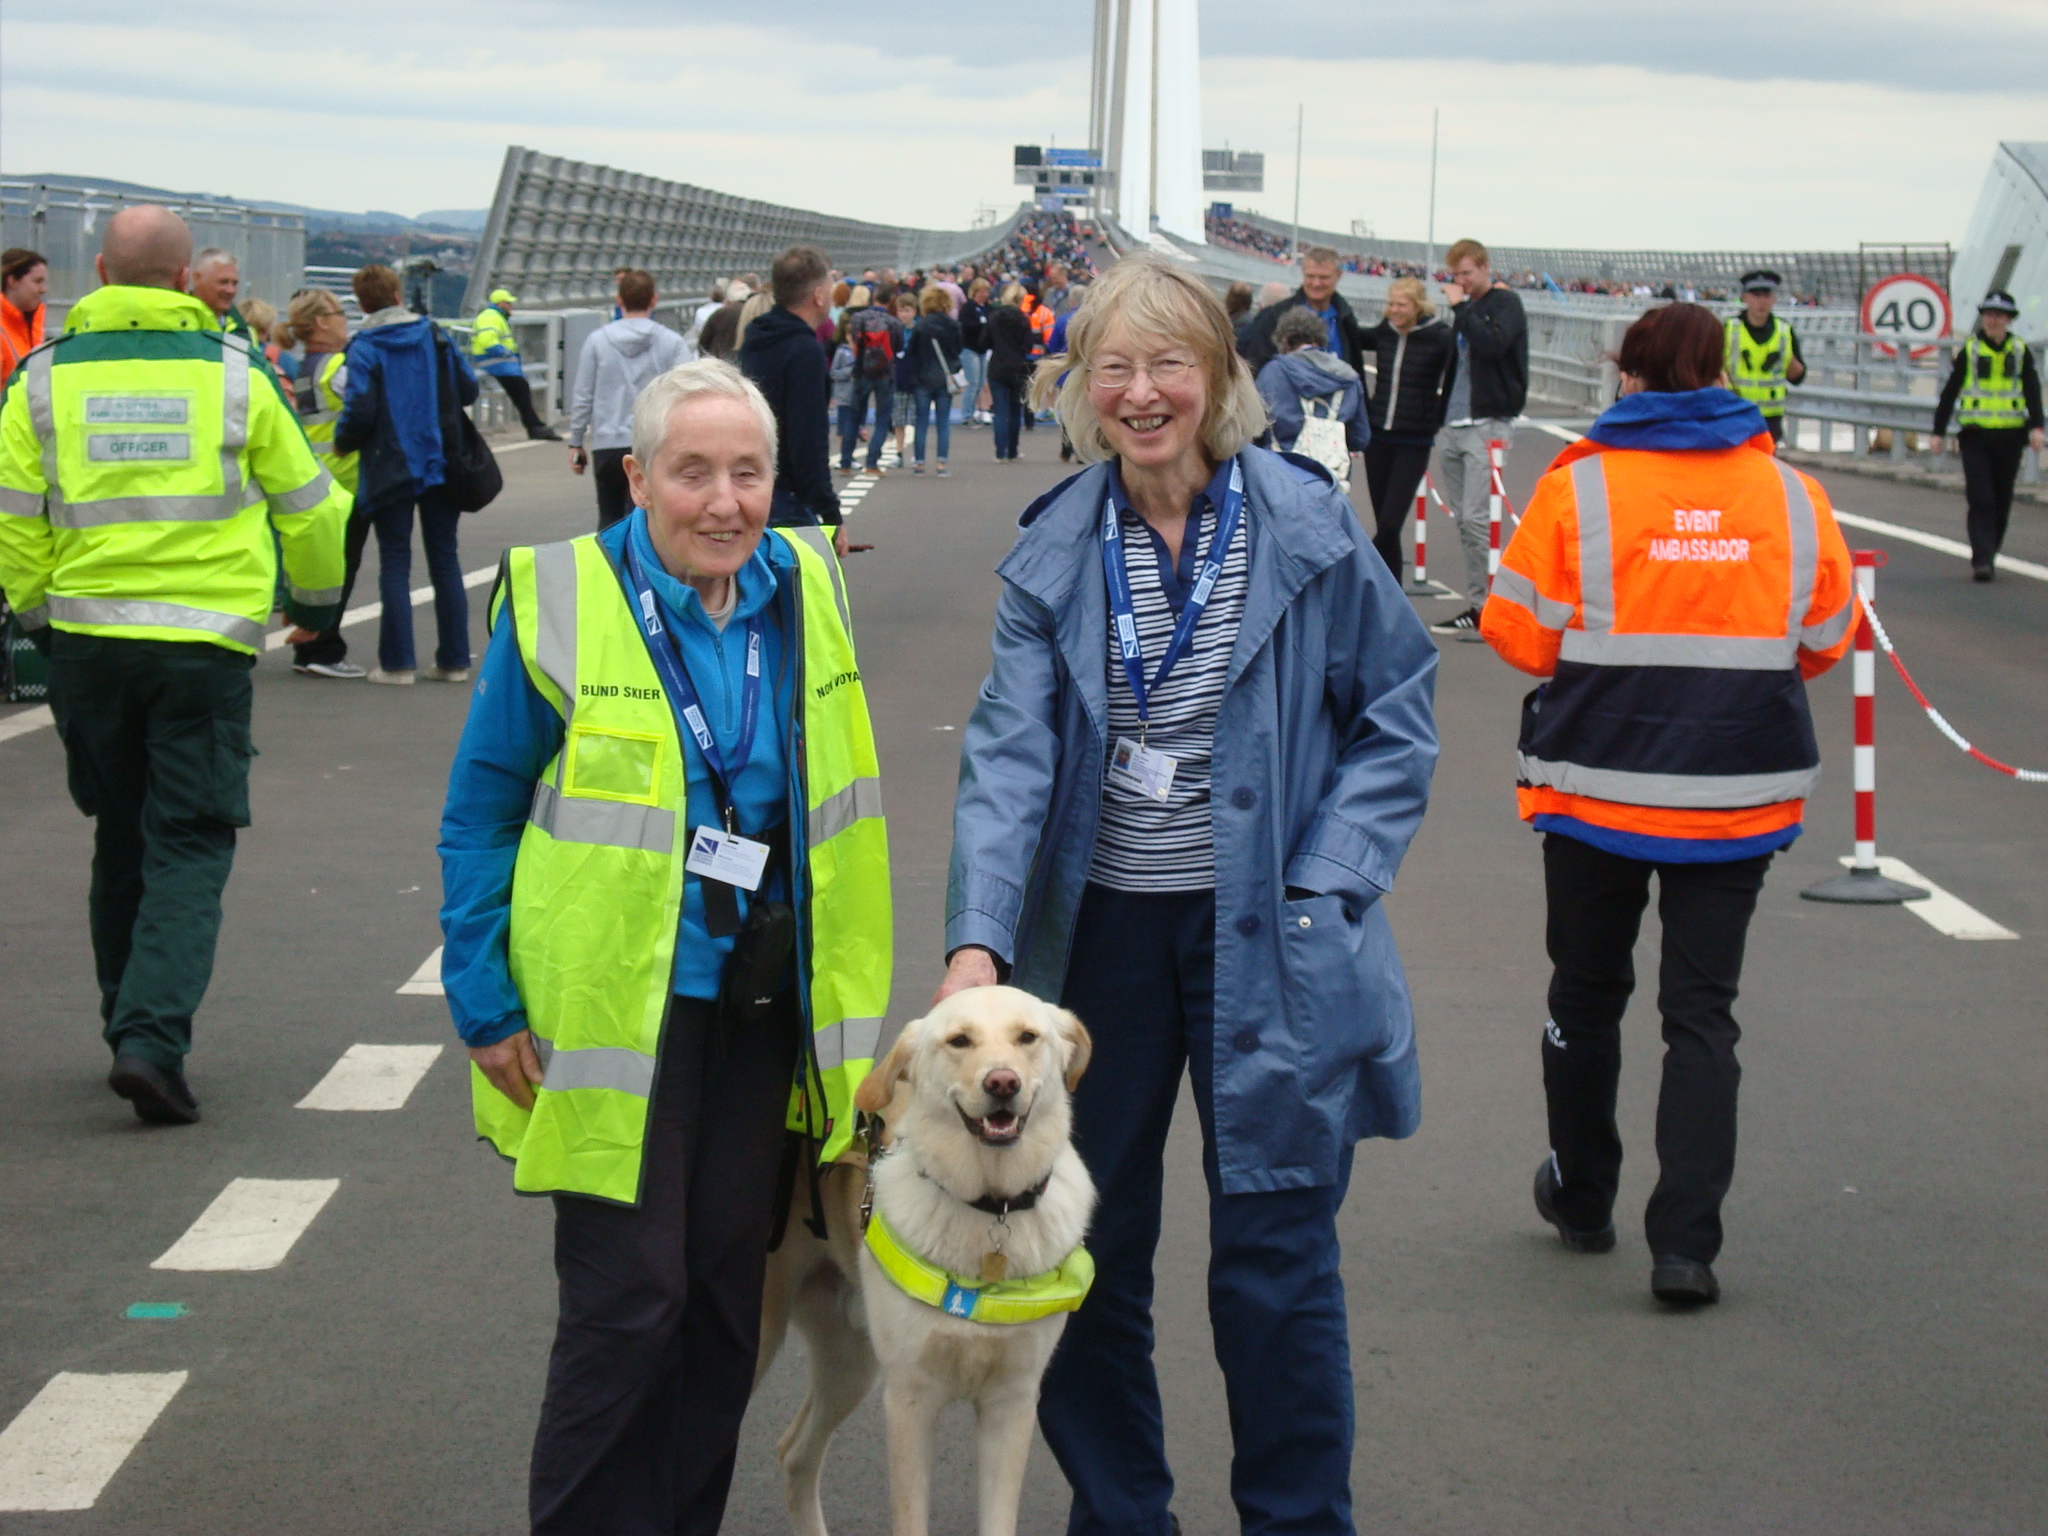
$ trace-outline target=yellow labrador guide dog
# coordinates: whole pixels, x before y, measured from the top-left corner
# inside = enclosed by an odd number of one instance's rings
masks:
[[[883,1122],[888,1145],[866,1168],[840,1164],[825,1172],[826,1238],[795,1221],[771,1261],[764,1299],[760,1373],[765,1374],[792,1321],[810,1344],[811,1388],[778,1448],[797,1536],[826,1536],[818,1479],[829,1437],[865,1396],[878,1370],[883,1378],[894,1536],[927,1536],[934,1422],[945,1404],[967,1398],[977,1409],[980,1536],[1014,1536],[1040,1382],[1070,1312],[1086,1295],[1094,1269],[1082,1245],[1096,1195],[1071,1142],[1069,1093],[1088,1063],[1090,1039],[1076,1016],[1011,987],[987,987],[958,992],[904,1030],[856,1095],[857,1108]]]

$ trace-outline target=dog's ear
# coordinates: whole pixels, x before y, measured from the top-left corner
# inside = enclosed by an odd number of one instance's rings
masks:
[[[856,1108],[869,1114],[879,1115],[887,1109],[893,1096],[895,1084],[908,1075],[911,1053],[924,1020],[908,1022],[899,1033],[886,1056],[869,1072],[856,1090],[854,1101]]]
[[[1060,1032],[1067,1044],[1064,1066],[1065,1085],[1070,1093],[1075,1089],[1087,1067],[1092,1055],[1092,1040],[1088,1031],[1076,1014],[1069,1010],[1055,1009],[1055,1014]]]

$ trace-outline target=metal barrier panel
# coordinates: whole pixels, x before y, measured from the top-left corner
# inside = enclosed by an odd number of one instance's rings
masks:
[[[816,244],[842,271],[885,266],[907,268],[967,260],[1007,241],[1025,209],[1002,225],[980,230],[947,232],[905,229],[779,206],[510,146],[465,298],[466,313],[479,311],[491,289],[502,286],[517,294],[522,307],[551,310],[611,304],[615,269],[624,264],[648,270],[671,299],[702,297],[712,281],[747,269],[765,274],[775,255],[792,243]]]
[[[236,255],[244,295],[264,298],[283,310],[304,281],[305,232],[303,215],[201,198],[163,197],[106,191],[87,185],[0,179],[0,242],[39,251],[49,261],[49,325],[53,332],[70,305],[100,286],[93,264],[109,216],[127,206],[155,201],[179,214],[191,228],[195,250],[215,245]]]

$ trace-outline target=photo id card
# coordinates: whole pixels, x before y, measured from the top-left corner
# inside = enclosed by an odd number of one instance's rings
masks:
[[[770,852],[769,844],[707,826],[693,830],[685,867],[689,872],[752,892],[758,889]]]
[[[1109,775],[1111,782],[1148,799],[1163,801],[1168,798],[1178,765],[1177,757],[1146,746],[1128,737],[1119,737],[1111,758]]]

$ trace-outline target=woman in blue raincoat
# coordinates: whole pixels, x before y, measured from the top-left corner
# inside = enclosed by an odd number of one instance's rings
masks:
[[[1199,281],[1142,254],[1120,262],[1094,289],[1036,383],[1089,468],[1032,505],[1002,575],[991,670],[965,736],[949,888],[946,992],[1004,979],[1077,1010],[1094,1035],[1096,1053],[1075,1097],[1075,1139],[1102,1195],[1090,1241],[1098,1277],[1044,1381],[1040,1423],[1075,1492],[1071,1532],[1168,1532],[1171,1489],[1151,1347],[1152,1258],[1159,1231],[1163,1148],[1183,1070],[1193,1078],[1211,1206],[1210,1306],[1235,1437],[1232,1484],[1244,1530],[1349,1533],[1353,1394],[1335,1226],[1357,1139],[1414,1132],[1420,1095],[1408,988],[1380,905],[1423,815],[1434,758],[1434,646],[1326,473],[1250,446],[1266,416],[1221,306]]]

